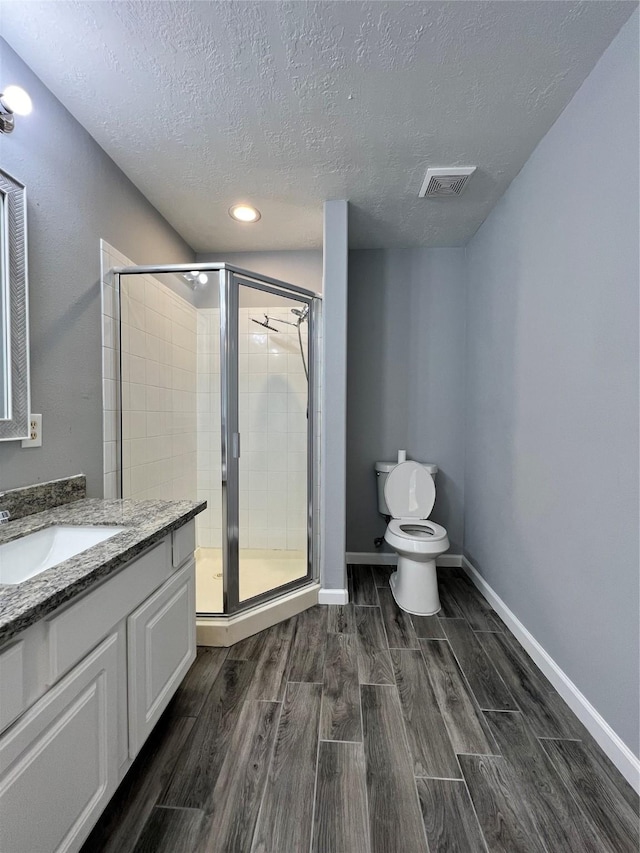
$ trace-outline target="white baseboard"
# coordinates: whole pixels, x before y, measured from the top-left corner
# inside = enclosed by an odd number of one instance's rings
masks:
[[[346,552],[346,563],[351,564],[378,565],[396,565],[398,557],[396,553],[382,552]],[[444,554],[437,558],[436,562],[437,566],[446,567],[461,567],[463,558],[461,554]]]
[[[318,604],[327,605],[334,605],[347,604],[349,600],[347,589],[333,589],[321,588],[318,593]]]
[[[621,773],[636,791],[640,793],[640,761],[622,740],[572,681],[497,594],[468,559],[463,556],[462,566],[471,580],[503,620],[521,644]]]

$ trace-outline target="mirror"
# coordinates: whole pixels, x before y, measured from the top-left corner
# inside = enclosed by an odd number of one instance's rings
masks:
[[[0,169],[0,441],[28,438],[30,409],[29,390],[28,296],[27,285],[26,190],[22,184]]]

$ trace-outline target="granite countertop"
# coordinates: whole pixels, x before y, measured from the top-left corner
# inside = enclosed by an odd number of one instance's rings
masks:
[[[207,506],[205,501],[113,500],[83,499],[30,515],[0,526],[0,545],[53,525],[79,525],[116,526],[129,528],[112,537],[18,585],[0,585],[0,644],[50,613],[77,595],[116,571],[143,551],[192,519]]]

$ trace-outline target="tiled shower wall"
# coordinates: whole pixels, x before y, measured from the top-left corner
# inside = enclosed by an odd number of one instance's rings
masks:
[[[196,394],[197,362],[196,309],[151,276],[122,276],[121,283],[122,404],[123,418],[122,471],[124,496],[135,498],[195,499],[197,491],[196,444]]]
[[[123,495],[130,498],[195,499],[197,492],[196,448],[196,374],[197,364],[196,309],[151,276],[123,276],[121,280],[121,369],[118,350],[118,301],[108,270],[115,266],[133,266],[132,262],[102,240],[101,247],[103,317],[104,494],[106,498],[118,497],[118,378],[121,370],[122,392],[122,475]]]
[[[102,360],[103,394],[103,492],[105,499],[115,498],[119,496],[118,478],[118,426],[119,406],[118,402],[119,368],[119,345],[118,332],[119,310],[117,296],[110,270],[114,267],[130,265],[130,261],[102,239],[100,245],[102,312]]]
[[[220,404],[220,317],[218,309],[200,309],[197,314],[197,498],[207,500],[207,509],[196,517],[197,544],[201,547],[221,548],[222,522],[221,505],[221,427]]]
[[[306,550],[307,537],[307,384],[300,355],[296,328],[276,321],[293,319],[289,308],[264,307],[260,308],[239,308],[239,416],[242,445],[240,463],[240,544],[242,548]],[[221,535],[220,440],[219,390],[220,386],[219,343],[219,311],[211,309],[198,311],[198,497],[208,500],[209,509],[199,517],[198,543],[206,547],[220,547]],[[270,332],[251,322],[252,317],[261,319],[265,312],[274,318],[278,333]],[[301,327],[305,352],[307,348],[307,323]]]

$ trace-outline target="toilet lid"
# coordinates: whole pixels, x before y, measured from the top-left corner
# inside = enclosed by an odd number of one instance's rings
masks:
[[[414,518],[425,519],[429,517],[435,501],[435,485],[432,476],[426,471],[422,465],[414,461],[408,461],[397,465],[388,475],[384,489],[384,497],[393,518]]]

